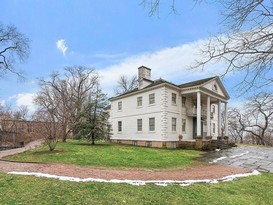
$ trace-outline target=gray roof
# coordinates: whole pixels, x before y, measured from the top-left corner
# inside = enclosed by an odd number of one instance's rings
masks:
[[[180,88],[185,88],[194,86],[198,86],[203,84],[213,79],[218,78],[216,77],[212,77],[208,78],[199,80],[186,83],[179,85]]]
[[[178,85],[175,84],[161,78],[153,81],[151,79],[151,84],[147,86],[140,90],[144,90],[153,87],[157,85],[163,84],[165,83],[170,85],[175,86],[178,88],[185,88],[195,86],[201,85],[215,78],[218,78],[215,76],[213,77],[207,78],[199,80],[186,83]],[[124,93],[120,95],[110,98],[110,100],[114,98],[120,97],[125,95],[133,93],[139,91],[139,90],[140,89],[136,88],[132,90]]]

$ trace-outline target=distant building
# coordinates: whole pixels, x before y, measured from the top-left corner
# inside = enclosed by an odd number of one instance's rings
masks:
[[[10,117],[1,114],[0,119],[0,146],[11,146],[13,147],[24,146],[24,144],[30,142],[34,140],[45,138],[47,133],[50,126],[50,122],[31,121],[14,119]],[[58,136],[60,139],[61,134],[62,133],[58,132]],[[60,124],[57,124],[58,127],[60,127]]]
[[[138,68],[139,85],[136,89],[110,99],[111,103],[110,120],[112,127],[112,135],[111,139],[113,142],[143,146],[156,147],[164,147],[175,148],[179,141],[193,141],[197,138],[210,139],[215,139],[219,136],[227,136],[227,104],[229,96],[226,90],[218,77],[212,77],[178,85],[172,83],[162,79],[155,80],[151,80],[151,69],[143,66]],[[224,119],[222,119],[221,111],[224,111]],[[225,126],[221,126],[222,122]]]

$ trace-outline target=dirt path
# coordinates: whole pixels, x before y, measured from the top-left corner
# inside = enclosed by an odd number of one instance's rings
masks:
[[[95,178],[104,179],[111,180],[109,179],[134,180],[185,180],[210,179],[221,178],[228,175],[248,173],[252,170],[224,165],[209,164],[192,166],[192,167],[186,169],[170,170],[158,170],[130,169],[122,170],[101,168],[87,167],[83,167],[75,165],[57,164],[30,163],[12,162],[4,161],[0,160],[0,171],[5,172],[17,171],[22,172],[38,172],[48,174],[52,174],[60,176],[66,176],[82,178]],[[0,151],[0,158],[8,155],[20,153],[33,148],[40,145],[42,141],[36,141],[27,145],[23,148],[16,149],[10,150]]]

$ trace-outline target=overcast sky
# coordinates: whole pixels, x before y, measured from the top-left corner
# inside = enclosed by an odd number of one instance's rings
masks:
[[[68,66],[81,65],[96,69],[102,77],[101,82],[104,91],[109,97],[113,97],[113,89],[120,74],[133,75],[137,74],[137,68],[143,65],[152,69],[152,79],[162,78],[177,84],[221,74],[225,71],[222,64],[209,65],[203,69],[189,70],[188,68],[198,56],[198,49],[212,34],[216,34],[221,29],[218,24],[222,21],[216,4],[207,4],[195,5],[193,1],[184,1],[177,5],[178,15],[170,14],[169,5],[164,1],[159,14],[151,17],[148,14],[148,8],[141,4],[142,0],[106,0],[102,1],[88,0],[7,0],[1,0],[0,20],[3,25],[14,24],[20,32],[26,35],[31,41],[31,55],[24,64],[16,64],[16,69],[24,71],[25,81],[20,81],[13,75],[8,75],[1,79],[0,86],[0,102],[16,106],[25,105],[32,106],[32,99],[39,88],[37,83],[39,78],[46,78],[54,71],[59,71]],[[238,95],[233,88],[239,78],[229,74],[223,81],[231,97],[230,104],[234,105],[240,102]]]

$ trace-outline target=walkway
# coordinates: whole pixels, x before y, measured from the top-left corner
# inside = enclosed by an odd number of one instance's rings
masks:
[[[240,147],[235,147],[230,149],[224,150],[222,150],[218,152],[211,152],[204,154],[204,155],[200,160],[202,161],[209,162],[212,164],[217,164],[230,165],[232,166],[246,168],[263,172],[269,172],[273,173],[273,148],[271,147],[253,146],[238,146]]]

